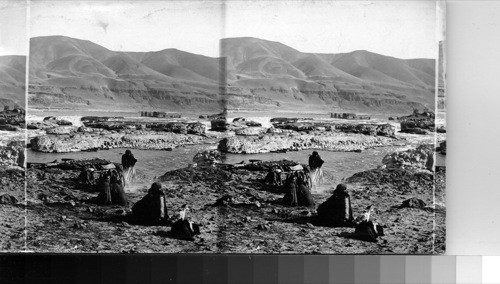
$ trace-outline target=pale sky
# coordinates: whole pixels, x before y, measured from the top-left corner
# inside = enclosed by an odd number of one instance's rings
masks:
[[[436,7],[436,1],[300,1],[296,0],[278,1],[197,1],[193,0],[181,1],[53,1],[31,0],[29,33],[31,37],[53,35],[60,35],[89,40],[112,50],[121,51],[154,51],[169,48],[175,48],[194,53],[215,57],[219,56],[219,39],[226,37],[239,37],[250,36],[280,42],[303,52],[332,53],[348,52],[361,49],[401,58],[436,58],[438,31]],[[0,52],[14,52],[13,44],[3,38],[21,37],[22,32],[7,32],[4,23],[9,23],[12,30],[20,30],[22,25],[13,28],[12,22],[24,22],[10,12],[5,12],[10,18],[0,17]],[[25,51],[20,43],[19,53]]]
[[[283,43],[303,52],[326,53],[335,53],[348,52],[361,49],[401,58],[437,58],[436,29],[436,1],[272,1],[229,1],[227,5],[226,32],[225,37],[235,37],[244,35],[262,38]]]
[[[13,0],[7,1],[2,0],[0,3],[0,56],[5,55],[27,55],[27,50],[28,44],[27,40],[26,27],[27,7],[26,2]]]

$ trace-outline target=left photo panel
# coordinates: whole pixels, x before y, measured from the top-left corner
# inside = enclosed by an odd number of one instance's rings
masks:
[[[222,33],[222,1],[30,1],[29,40],[29,82],[27,96],[28,106],[27,199],[37,201],[27,207],[27,250],[36,252],[147,253],[177,253],[184,252],[213,253],[218,250],[222,213],[220,207],[204,205],[210,200],[213,204],[223,193],[219,175],[198,175],[204,159],[209,164],[221,133],[211,130],[209,117],[222,113],[224,109],[220,88],[219,40]],[[214,186],[207,186],[204,180],[213,180]]]
[[[26,131],[25,120],[26,102],[25,98],[26,82],[26,65],[28,45],[27,32],[27,19],[28,7],[25,1],[0,1],[0,252],[20,252],[26,250],[26,219],[25,170],[25,160]]]

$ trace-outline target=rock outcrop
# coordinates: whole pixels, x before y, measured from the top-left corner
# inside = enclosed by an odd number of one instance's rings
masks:
[[[321,133],[303,134],[291,133],[293,134],[264,134],[260,136],[237,136],[225,138],[219,142],[219,150],[223,152],[234,153],[261,153],[285,151],[293,151],[309,149],[318,149],[336,151],[358,151],[369,148],[397,144],[397,140],[388,137],[370,136],[359,134],[351,134],[339,133],[336,135],[326,135]]]
[[[75,133],[78,129],[78,127],[74,126],[57,126],[59,127],[55,127],[46,129],[46,133],[48,134],[61,135],[66,134],[70,134]]]
[[[225,118],[216,118],[218,119],[211,120],[211,130],[214,131],[227,131],[230,125]]]
[[[198,153],[194,156],[193,161],[193,162],[197,164],[197,166],[213,166],[217,163],[221,163],[224,159],[223,155],[220,151],[214,150],[207,150]]]
[[[36,137],[31,140],[31,147],[34,151],[47,152],[73,152],[98,149],[102,149],[119,148],[123,147],[135,149],[144,149],[161,150],[174,148],[179,145],[194,144],[199,144],[205,142],[207,138],[197,135],[188,134],[160,133],[149,131],[129,131],[117,133],[111,133],[107,131],[103,131],[99,133],[78,132],[74,134],[48,135]]]
[[[421,113],[416,109],[413,114],[409,115],[410,116],[399,117],[401,128],[401,132],[407,133],[418,134],[428,134],[428,132],[436,132],[435,125],[435,114],[429,111],[425,111]]]
[[[422,209],[426,207],[426,203],[422,200],[415,197],[410,198],[402,202],[402,204],[398,207],[401,208],[417,208]]]
[[[278,119],[276,118],[271,120],[275,129],[290,130],[301,132],[309,132],[313,131],[330,132],[332,131],[348,133],[357,133],[366,135],[393,136],[395,135],[395,128],[389,124],[376,124],[354,123],[346,123],[330,122],[309,120],[289,119]]]
[[[25,146],[24,141],[13,141],[3,144],[0,143],[0,165],[24,167],[25,161]]]
[[[265,132],[266,132],[266,128],[260,127],[246,127],[248,128],[244,128],[235,130],[235,134],[237,135],[246,136],[256,136],[260,135]]]
[[[160,122],[130,121],[125,120],[121,121],[102,121],[84,122],[85,126],[90,128],[110,130],[147,130],[145,129],[153,130],[159,132],[169,132],[181,134],[192,134],[201,135],[205,134],[205,127],[202,123],[198,122]]]
[[[16,108],[12,110],[8,107],[5,107],[4,110],[0,111],[0,130],[9,131],[18,131],[20,127],[21,129],[25,127],[25,113],[23,109],[17,108]]]
[[[419,145],[416,149],[412,149],[405,151],[399,152],[395,152],[387,155],[383,158],[382,163],[389,169],[423,169],[431,171],[434,171],[435,160],[434,151],[434,145]]]
[[[49,122],[57,125],[64,126],[70,126],[73,124],[70,121],[59,119],[53,116],[47,116],[49,117],[45,117],[43,121],[45,122]]]
[[[376,136],[374,135],[385,136],[395,136],[395,127],[390,124],[341,124],[335,126],[335,129],[339,130],[346,133],[358,133],[367,135],[371,135]]]
[[[50,121],[46,121],[40,122],[36,121],[38,122],[29,122],[27,125],[27,129],[33,129],[46,130],[51,128],[58,127],[58,125],[57,124]]]

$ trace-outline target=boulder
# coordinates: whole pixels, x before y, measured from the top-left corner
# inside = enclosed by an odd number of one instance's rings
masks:
[[[428,131],[435,132],[435,114],[429,111],[425,111],[421,113],[417,110],[415,110],[414,113],[408,116],[404,116],[399,118],[401,126],[401,132],[407,133],[418,134],[427,134]]]
[[[446,140],[442,142],[441,141],[439,148],[439,150],[442,155],[446,155],[446,151],[447,147],[446,144],[447,146]]]
[[[262,126],[262,124],[251,120],[247,120],[246,118],[242,117],[236,117],[238,118],[234,118],[232,122],[236,125],[242,125],[252,127],[258,127]]]
[[[422,200],[414,197],[411,198],[406,200],[402,202],[402,204],[398,207],[401,208],[417,208],[422,209],[426,207],[426,203]]]
[[[157,131],[171,132],[181,134],[190,134],[201,135],[205,134],[205,127],[203,123],[197,122],[188,123],[184,122],[168,122],[164,123],[147,123],[143,126],[139,124],[135,125],[136,129],[148,128]]]
[[[436,132],[439,133],[446,133],[446,128],[443,126],[439,126],[441,127],[436,128]]]
[[[197,122],[146,122],[140,121],[114,120],[111,121],[96,121],[84,122],[85,127],[95,129],[101,129],[110,131],[135,130],[139,130],[150,129],[159,132],[169,132],[181,134],[186,134],[205,135],[205,127],[203,123]]]
[[[377,135],[382,136],[394,136],[395,134],[395,127],[390,124],[381,124],[383,125],[378,125],[377,130]]]
[[[14,166],[24,167],[25,161],[25,145],[24,141],[12,141],[6,144],[0,144],[0,164]]]
[[[226,119],[214,119],[216,120],[211,120],[211,130],[214,131],[227,131],[228,129],[229,123],[227,123]]]
[[[0,124],[0,130],[5,131],[17,131],[18,129],[18,127],[8,124]]]
[[[382,162],[386,167],[388,169],[425,169],[430,171],[434,171],[434,165],[435,161],[434,154],[434,145],[419,145],[416,149],[412,149],[405,151],[399,152],[395,152],[387,155],[383,158]]]
[[[100,149],[123,148],[154,150],[159,150],[172,149],[179,145],[184,145],[199,144],[204,142],[206,138],[200,135],[165,133],[160,133],[153,131],[141,131],[111,132],[104,130],[97,133],[77,132],[73,134],[51,135],[38,136],[30,140],[31,149],[35,151],[46,152],[73,152]]]
[[[271,127],[267,129],[266,133],[271,134],[279,134],[283,133],[283,130],[278,128]]]
[[[57,124],[50,121],[45,121],[43,122],[31,122],[27,124],[27,129],[34,129],[45,130],[51,128],[57,127],[58,126]]]
[[[2,194],[4,195],[0,195],[0,204],[16,204],[18,201],[15,197],[8,194]]]
[[[56,117],[52,116],[48,116],[43,119],[44,122],[48,122],[62,126],[69,126],[73,124],[70,121],[59,119]]]
[[[280,152],[285,151],[293,151],[309,149],[319,149],[333,151],[344,151],[342,152],[361,150],[374,147],[392,145],[398,141],[388,137],[376,136],[370,136],[361,134],[341,133],[336,133],[336,135],[329,135],[317,133],[305,134],[294,132],[296,133],[270,134],[264,134],[257,136],[246,136],[238,135],[222,139],[219,143],[219,150],[223,152],[234,153],[245,153],[249,154],[254,153]]]
[[[61,135],[66,134],[71,134],[77,132],[78,128],[79,127],[71,126],[59,126],[57,127],[46,129],[46,133],[49,134]]]
[[[205,150],[207,151],[200,152],[195,155],[193,159],[193,163],[194,162],[199,166],[213,166],[217,163],[222,163],[223,159],[223,155],[220,151],[216,150]]]
[[[266,131],[266,129],[262,127],[246,127],[248,128],[244,128],[235,130],[235,134],[237,135],[248,136],[256,136],[260,135]]]

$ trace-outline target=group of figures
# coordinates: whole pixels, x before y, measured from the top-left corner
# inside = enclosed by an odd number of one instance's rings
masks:
[[[79,177],[80,181],[85,184],[93,186],[99,194],[95,200],[96,203],[104,205],[117,205],[126,206],[129,202],[125,192],[125,187],[133,181],[135,177],[135,170],[134,166],[137,161],[129,149],[122,157],[122,164],[111,164],[104,170],[99,172],[95,168],[90,166],[85,168],[81,173]]]
[[[351,203],[351,199],[345,184],[338,184],[331,197],[317,207],[317,223],[324,226],[337,227],[356,227],[354,235],[359,239],[369,241],[376,241],[379,236],[383,235],[383,230],[380,225],[370,220],[370,216],[373,209],[371,205],[361,217],[354,219]],[[315,204],[311,191],[312,187],[318,184],[322,176],[321,168],[324,162],[316,151],[309,157],[309,166],[302,166],[297,170],[292,171],[286,174],[285,183],[281,177],[282,169],[277,167],[271,168],[269,173],[263,182],[279,187],[286,192],[282,200],[282,205],[289,207],[300,206],[314,208]]]
[[[169,217],[168,212],[165,194],[160,183],[154,182],[146,195],[132,206],[132,215],[128,216],[131,223],[152,226],[172,225],[171,233],[176,237],[182,239],[193,240],[195,235],[200,234],[199,225],[188,220],[186,214],[189,209],[186,205],[182,206],[182,210],[178,215]],[[93,201],[98,204],[103,205],[109,205],[128,206],[130,203],[124,190],[126,185],[132,183],[136,175],[135,166],[137,160],[128,149],[122,157],[122,163],[113,165],[96,176],[96,169],[89,167],[83,170],[79,178],[82,183],[93,186],[99,194]]]

